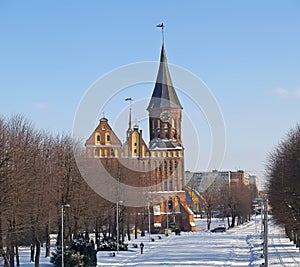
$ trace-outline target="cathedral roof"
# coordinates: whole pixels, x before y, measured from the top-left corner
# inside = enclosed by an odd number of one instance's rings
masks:
[[[175,108],[182,109],[180,102],[176,93],[173,85],[168,67],[166,53],[164,47],[164,45],[162,45],[160,60],[160,64],[157,77],[156,82],[152,96],[149,104],[147,110],[149,110],[155,108],[168,109]]]

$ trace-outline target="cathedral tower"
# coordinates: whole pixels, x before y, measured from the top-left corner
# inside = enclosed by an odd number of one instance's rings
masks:
[[[159,191],[181,191],[184,185],[184,168],[183,149],[181,137],[181,133],[182,107],[179,100],[172,82],[167,62],[167,59],[164,45],[162,45],[159,68],[156,81],[151,99],[147,109],[149,113],[149,132],[150,139],[149,148],[152,156],[158,158],[161,163],[160,172],[157,177],[163,188],[158,188]]]

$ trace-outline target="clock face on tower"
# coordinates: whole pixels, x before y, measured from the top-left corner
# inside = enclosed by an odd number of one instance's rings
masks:
[[[160,115],[160,119],[164,122],[169,122],[171,118],[171,113],[168,111],[163,111]]]

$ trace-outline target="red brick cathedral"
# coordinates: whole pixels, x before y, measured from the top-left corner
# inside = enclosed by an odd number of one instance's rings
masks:
[[[151,188],[151,192],[147,192],[151,197],[151,230],[162,230],[166,228],[177,228],[187,231],[194,231],[196,230],[192,211],[187,207],[185,192],[183,188],[185,184],[184,173],[184,149],[181,136],[182,107],[172,83],[171,77],[169,72],[164,45],[162,45],[159,68],[157,77],[151,99],[147,108],[149,115],[149,131],[150,141],[148,146],[143,139],[142,132],[137,125],[131,126],[131,113],[129,117],[129,127],[127,131],[126,140],[123,145],[109,124],[107,118],[101,118],[99,124],[86,142],[86,150],[89,157],[99,158],[106,169],[115,179],[122,183],[133,186],[143,188]]]

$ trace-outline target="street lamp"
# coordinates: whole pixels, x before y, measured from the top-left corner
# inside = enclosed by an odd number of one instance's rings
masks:
[[[116,206],[116,216],[117,224],[116,222],[117,226],[117,254],[119,251],[119,204],[121,204],[124,202],[122,201],[117,201]]]
[[[64,267],[64,207],[70,207],[70,205],[68,204],[62,204],[61,209],[61,214],[62,212],[61,217],[61,238],[62,254],[62,265],[60,266]]]
[[[149,241],[151,241],[151,225],[150,210],[150,204],[151,204],[149,200],[148,202],[148,227],[149,231],[148,229],[149,237]]]
[[[263,247],[264,255],[264,260],[265,258],[264,266],[267,267],[268,267],[268,200],[267,198],[263,200],[264,210],[264,215],[263,219],[264,223],[264,249]]]

